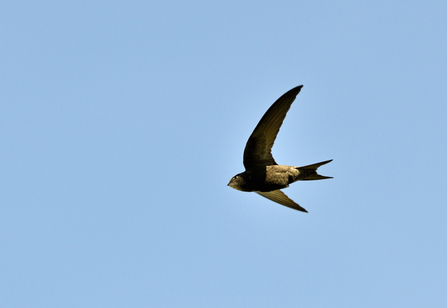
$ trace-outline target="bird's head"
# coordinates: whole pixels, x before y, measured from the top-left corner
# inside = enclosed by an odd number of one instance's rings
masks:
[[[243,173],[238,174],[231,178],[230,182],[228,184],[231,188],[242,191],[250,191],[246,189],[247,183],[245,177],[245,172]]]

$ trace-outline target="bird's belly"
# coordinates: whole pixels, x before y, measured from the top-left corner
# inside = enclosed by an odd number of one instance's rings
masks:
[[[294,182],[296,177],[298,176],[299,172],[296,168],[288,166],[276,165],[272,165],[264,168],[263,176],[259,176],[255,177],[254,186],[254,190],[261,191],[271,191],[288,187],[290,183]],[[260,173],[257,174],[260,175]]]

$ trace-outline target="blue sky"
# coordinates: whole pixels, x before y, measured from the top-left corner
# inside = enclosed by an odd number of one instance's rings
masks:
[[[2,307],[441,307],[447,306],[446,181],[447,165],[447,91],[447,4],[443,1],[387,1],[368,2],[350,1],[224,1],[5,1],[0,12],[1,51],[0,90],[0,299]],[[268,107],[282,94],[300,84],[305,85],[288,113],[272,151],[277,163],[300,166],[334,158],[319,171],[335,179],[295,183],[284,192],[310,212],[306,214],[280,206],[253,193],[242,193],[226,186],[232,176],[243,171],[242,154],[246,140]]]

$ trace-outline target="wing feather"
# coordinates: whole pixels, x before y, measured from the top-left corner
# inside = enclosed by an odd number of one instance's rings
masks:
[[[308,211],[299,205],[292,200],[280,190],[275,190],[273,191],[265,192],[257,191],[255,192],[262,196],[270,200],[285,206],[299,211],[306,212]]]
[[[277,135],[285,117],[291,105],[302,88],[302,85],[290,90],[280,97],[267,111],[261,119],[248,140],[244,152],[244,165],[246,169],[258,166],[277,165],[271,153],[271,150]]]

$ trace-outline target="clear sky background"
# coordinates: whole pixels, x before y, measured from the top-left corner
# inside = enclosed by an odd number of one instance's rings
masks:
[[[5,1],[0,7],[0,307],[447,307],[447,88],[447,1],[370,1]],[[301,84],[305,85],[287,115],[272,151],[277,163],[301,166],[334,158],[334,162],[319,168],[321,174],[335,177],[331,180],[294,183],[284,192],[310,212],[303,213],[278,205],[253,193],[242,193],[226,186],[232,176],[243,171],[242,155],[247,139],[267,108],[286,91]]]

